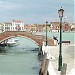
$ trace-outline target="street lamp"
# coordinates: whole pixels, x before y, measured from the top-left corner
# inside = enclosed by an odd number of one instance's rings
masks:
[[[47,34],[47,29],[48,21],[46,21],[46,47],[48,45]]]
[[[62,6],[60,10],[58,10],[60,21],[60,44],[59,42],[60,47],[58,48],[60,48],[59,53],[59,64],[58,71],[61,71],[62,65],[62,19],[64,10],[62,8]]]

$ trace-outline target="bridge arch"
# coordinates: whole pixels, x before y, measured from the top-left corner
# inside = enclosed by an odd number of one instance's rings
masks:
[[[44,40],[45,38],[45,36],[39,35],[35,35],[28,32],[22,31],[8,31],[4,32],[4,33],[0,35],[0,42],[6,39],[8,39],[12,37],[19,36],[24,37],[30,39],[34,42],[39,46],[42,46],[42,42],[46,40]],[[48,45],[54,45],[54,41],[52,39],[48,39],[48,43],[49,41]]]
[[[0,44],[1,43],[11,38],[16,37],[14,36],[11,36],[4,38],[0,40]]]
[[[35,41],[32,39],[26,36],[18,35],[17,36],[26,38],[32,41],[38,46],[40,45]]]
[[[38,47],[39,45],[37,42],[30,38],[25,36],[19,35],[17,35],[17,36],[22,37],[26,38],[33,41]],[[0,43],[1,43],[9,39],[16,37],[16,36],[11,36],[6,38],[5,38],[0,41]]]

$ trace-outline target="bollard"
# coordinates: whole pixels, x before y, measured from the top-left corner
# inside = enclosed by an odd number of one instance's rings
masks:
[[[63,67],[62,67],[60,75],[66,75],[67,65],[66,63],[63,63]]]
[[[42,47],[41,45],[39,48],[39,53],[38,54],[39,60],[41,60],[43,56]]]

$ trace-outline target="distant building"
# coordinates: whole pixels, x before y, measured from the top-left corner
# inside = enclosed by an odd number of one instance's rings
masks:
[[[36,24],[30,24],[28,25],[27,23],[24,27],[25,31],[33,32],[37,32],[38,25]]]
[[[24,22],[19,20],[14,20],[11,22],[5,22],[1,23],[3,24],[3,31],[23,31],[24,29]]]
[[[46,31],[46,25],[44,24],[37,24],[27,25],[26,23],[25,27],[25,31],[36,32],[41,32]],[[49,29],[49,28],[48,27],[48,29]]]
[[[59,32],[60,27],[59,24],[61,23],[57,22],[51,22],[50,28],[50,32]]]
[[[0,23],[0,35],[3,31],[3,24]]]
[[[33,32],[46,32],[46,24],[28,24],[24,25],[24,31]],[[47,31],[50,32],[59,32],[60,30],[60,22],[51,22],[49,26],[47,26]],[[65,22],[63,23],[62,24],[62,30],[63,32],[67,31],[71,31],[71,27],[69,23]],[[15,26],[17,26],[16,24]],[[19,28],[19,26],[17,27]],[[12,23],[12,25],[13,25],[13,24]],[[19,30],[20,29],[18,29],[18,30]]]
[[[37,31],[38,32],[43,32],[44,30],[45,25],[38,24]]]
[[[75,31],[75,23],[74,23],[72,24],[71,25],[71,31]]]
[[[38,25],[37,24],[33,24],[31,25],[30,26],[30,31],[33,32],[37,32]]]
[[[65,21],[62,26],[62,28],[63,32],[70,31],[71,31],[71,27],[69,23],[65,23]]]
[[[12,23],[13,31],[24,31],[24,22],[20,20],[13,20]]]
[[[13,30],[12,23],[6,22],[1,23],[3,24],[3,32],[8,31],[12,31]]]
[[[68,17],[66,15],[64,19],[63,28],[62,26],[63,31],[71,31],[71,26],[68,21]]]
[[[24,27],[24,31],[30,31],[30,25],[29,24],[25,24]]]
[[[51,22],[50,28],[50,32],[59,32],[60,30],[60,22]],[[69,23],[64,23],[66,22],[62,23],[62,32],[69,31],[71,31],[71,27]]]

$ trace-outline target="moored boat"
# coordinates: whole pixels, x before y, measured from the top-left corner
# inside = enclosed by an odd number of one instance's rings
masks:
[[[7,43],[7,45],[11,47],[19,45],[18,39],[9,39]]]

